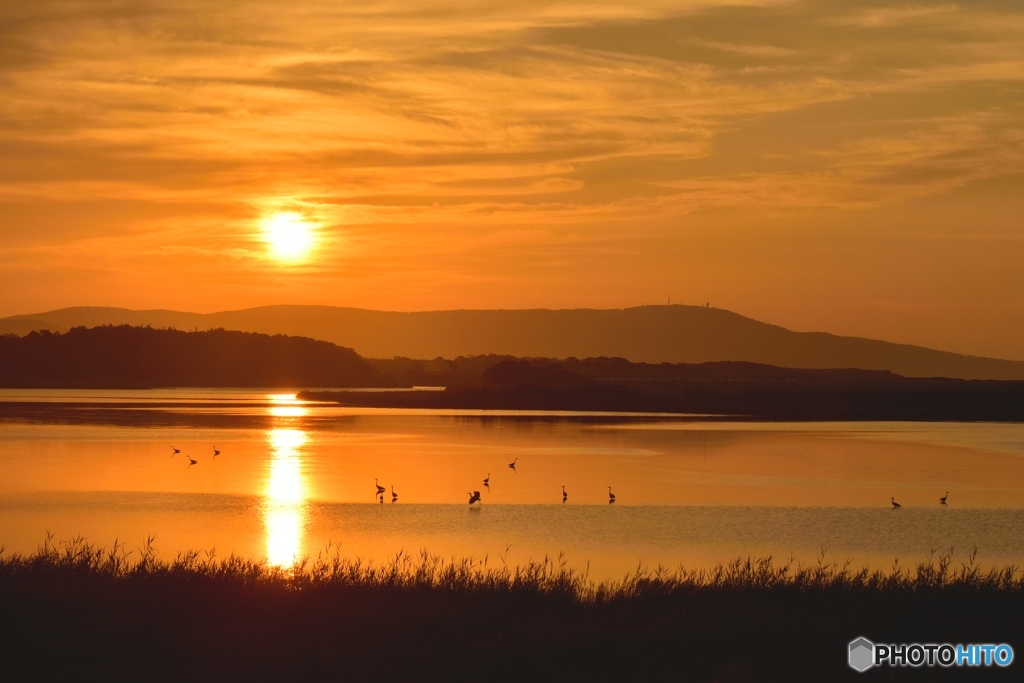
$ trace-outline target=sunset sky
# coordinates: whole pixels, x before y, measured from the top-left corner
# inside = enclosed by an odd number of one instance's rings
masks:
[[[983,355],[1024,359],[1024,2],[949,3],[763,2],[746,4],[687,0],[452,1],[6,0],[0,17],[0,316],[85,304],[213,312],[282,302],[390,309],[625,307],[648,303],[705,303],[795,329],[861,335]]]

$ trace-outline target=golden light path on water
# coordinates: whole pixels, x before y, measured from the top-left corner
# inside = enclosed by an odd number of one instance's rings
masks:
[[[271,451],[264,507],[267,559],[273,566],[290,567],[298,560],[308,511],[306,502],[307,494],[304,479],[302,448],[308,439],[306,433],[294,425],[295,420],[305,415],[306,411],[293,395],[271,395],[270,415],[282,419],[285,424],[270,430],[267,435]]]
[[[279,418],[299,418],[303,417],[307,414],[307,410],[303,406],[303,402],[296,398],[295,394],[271,394],[269,398],[272,404],[269,410],[271,416]]]

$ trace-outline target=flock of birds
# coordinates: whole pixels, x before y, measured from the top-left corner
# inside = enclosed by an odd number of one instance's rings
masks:
[[[376,496],[382,505],[385,501],[385,496],[387,489],[383,486],[379,484],[379,479],[375,478]],[[469,504],[471,506],[481,500],[481,493],[478,489],[466,495],[470,495]],[[391,503],[397,502],[399,497],[395,491],[393,485],[390,485]],[[609,504],[615,503],[616,497],[612,490],[611,486],[608,487]],[[489,473],[483,480],[483,484],[485,488],[489,490],[491,474]],[[186,453],[185,456],[189,461],[189,468],[199,462]],[[562,502],[566,503],[568,499],[568,494],[563,484],[562,487]],[[507,466],[515,472],[518,460],[518,456]],[[172,457],[181,454],[181,450],[177,447],[171,446],[172,450]],[[213,446],[213,459],[220,455],[220,450]]]
[[[468,505],[472,506],[476,503],[480,502],[482,497],[481,491],[475,490],[466,494],[469,495]],[[384,493],[388,490],[379,484],[379,480],[375,478],[376,495],[382,505],[385,501]],[[612,491],[612,487],[608,487],[609,504],[616,503],[616,496]],[[562,493],[562,504],[566,503],[568,499],[568,494],[564,485],[561,485]],[[483,480],[483,485],[489,492],[490,486],[491,472]],[[398,501],[398,496],[392,484],[391,489],[391,502],[394,503]],[[517,473],[516,467],[518,460],[518,456],[507,466]]]
[[[946,491],[944,495],[938,499],[941,505],[947,505],[948,491]],[[897,509],[902,507],[902,505],[895,501],[894,497],[890,497],[892,509]]]
[[[385,494],[388,490],[379,484],[379,480],[375,478],[376,495],[382,505],[385,501]],[[478,489],[466,494],[470,496],[468,503],[471,506],[481,501],[481,493]],[[612,491],[612,487],[608,486],[609,505],[615,503],[617,498]],[[562,504],[566,503],[568,499],[568,494],[564,485],[561,485],[562,493]],[[483,486],[489,490],[491,474],[489,472],[483,480]],[[391,502],[396,503],[399,497],[391,484]],[[901,504],[895,501],[895,497],[890,497],[892,509],[902,508]],[[516,473],[518,456],[507,466]],[[198,464],[197,460],[185,453],[185,457],[190,461],[188,467]],[[940,505],[946,505],[949,491],[947,491],[939,500]],[[171,445],[173,456],[181,454],[181,450]],[[212,446],[214,459],[220,455],[220,450]]]
[[[466,494],[470,496],[468,503],[471,506],[481,500],[481,491],[476,490]],[[612,490],[611,486],[608,486],[609,504],[615,503],[616,497]],[[566,490],[565,485],[561,485],[562,493],[562,504],[566,503],[568,499],[568,494]],[[489,490],[490,484],[491,473],[489,473],[483,480],[484,487]],[[517,472],[516,468],[518,460],[517,456],[508,466],[513,472]]]

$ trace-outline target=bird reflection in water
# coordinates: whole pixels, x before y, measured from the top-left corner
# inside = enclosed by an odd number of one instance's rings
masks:
[[[272,451],[264,507],[266,530],[267,556],[270,564],[281,567],[292,567],[299,558],[302,539],[307,516],[306,493],[304,484],[302,455],[301,450],[307,439],[306,435],[302,430],[281,428],[271,430],[268,435]]]

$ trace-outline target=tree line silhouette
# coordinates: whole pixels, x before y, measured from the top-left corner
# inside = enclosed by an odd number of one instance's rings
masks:
[[[90,328],[76,327],[65,333],[33,332],[23,337],[9,336],[0,337],[0,385],[8,387],[52,388],[143,388],[176,386],[205,387],[357,387],[375,383],[376,373],[353,350],[310,338],[228,331],[221,329],[190,332],[123,325]]]
[[[824,370],[781,368],[745,362],[720,362],[696,364],[642,364],[618,358],[566,359],[513,359],[493,355],[486,364],[483,358],[423,361],[419,366],[405,359],[400,363],[404,380],[447,387],[444,392],[394,392],[356,395],[343,392],[306,392],[300,396],[362,406],[449,409],[562,410],[689,413],[772,420],[915,420],[932,421],[991,420],[1024,421],[1024,382],[938,378],[907,378],[890,372],[853,369]],[[388,361],[373,361],[382,372]]]
[[[764,419],[895,420],[1024,420],[1024,381],[907,378],[887,371],[791,369],[746,362],[637,364],[621,358],[553,359],[493,355],[430,360],[361,358],[354,350],[307,338],[222,330],[192,331],[124,326],[87,328],[74,328],[63,334],[36,331],[24,337],[0,336],[0,386],[35,388],[270,387],[306,388],[411,387],[418,385],[445,386],[445,391],[371,392],[308,392],[303,396],[360,406],[457,409],[519,409],[695,413]]]

